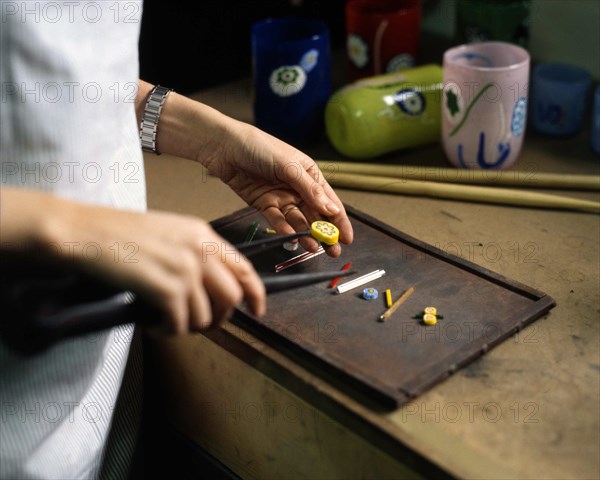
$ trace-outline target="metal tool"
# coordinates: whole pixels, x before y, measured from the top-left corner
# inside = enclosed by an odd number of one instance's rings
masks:
[[[347,271],[342,272],[338,271],[328,271],[326,272],[319,272],[299,274],[283,275],[278,275],[267,277],[263,277],[262,279],[268,294],[290,289],[296,288],[332,279],[333,278],[347,276],[357,272]]]
[[[288,242],[292,240],[311,235],[310,229],[309,231],[298,232],[293,234],[277,236],[271,236],[267,238],[239,244],[235,245],[236,249],[242,253],[247,257],[249,257],[275,247],[283,245],[284,242]]]

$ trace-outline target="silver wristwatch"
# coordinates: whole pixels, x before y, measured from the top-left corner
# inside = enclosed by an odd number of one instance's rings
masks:
[[[173,90],[156,84],[149,96],[142,116],[142,120],[140,126],[140,136],[141,146],[144,151],[152,152],[158,155],[159,153],[156,147],[157,128],[161,111],[167,96]]]

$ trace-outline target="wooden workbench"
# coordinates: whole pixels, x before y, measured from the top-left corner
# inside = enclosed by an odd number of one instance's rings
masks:
[[[590,214],[508,207],[343,190],[337,190],[342,200],[406,233],[553,296],[558,305],[546,316],[403,408],[390,412],[373,410],[312,373],[299,362],[289,359],[232,324],[207,334],[158,341],[155,348],[168,405],[166,410],[175,427],[243,478],[437,478],[446,475],[463,478],[567,478],[590,479],[600,477],[600,361],[599,322],[600,216]],[[166,156],[146,156],[149,207],[214,219],[244,207],[243,201],[195,163]],[[600,159],[590,150],[588,133],[566,140],[545,139],[529,133],[516,168],[528,172],[559,172],[599,174]],[[196,98],[234,117],[251,122],[249,82],[237,82],[198,94]],[[411,165],[448,166],[438,145],[387,156],[382,161]],[[326,142],[306,152],[320,159],[341,159]],[[598,200],[598,193],[567,193],[574,196]]]

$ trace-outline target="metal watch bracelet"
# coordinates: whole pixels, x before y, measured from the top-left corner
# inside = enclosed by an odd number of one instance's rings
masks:
[[[159,155],[156,145],[156,140],[158,124],[161,111],[167,96],[173,90],[162,86],[157,85],[152,89],[145,106],[140,127],[140,136],[141,146],[144,151],[152,152]]]

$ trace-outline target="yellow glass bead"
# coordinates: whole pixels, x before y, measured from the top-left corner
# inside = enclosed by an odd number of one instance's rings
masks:
[[[434,325],[437,323],[437,319],[435,315],[429,314],[427,313],[423,315],[423,323],[427,325]]]
[[[386,307],[390,308],[393,304],[391,292],[390,288],[385,290],[386,302]]]
[[[424,308],[424,313],[426,314],[430,314],[435,316],[437,315],[437,311],[436,307],[431,306]]]
[[[338,243],[339,237],[339,231],[337,227],[330,222],[322,221],[314,221],[311,226],[311,235],[317,240],[327,245],[334,245]]]

